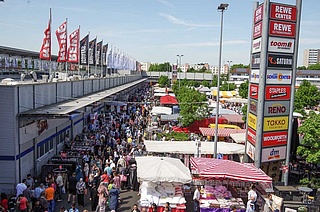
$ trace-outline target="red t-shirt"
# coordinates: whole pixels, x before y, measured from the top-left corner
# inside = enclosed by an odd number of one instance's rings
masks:
[[[19,210],[26,210],[27,208],[27,199],[24,197],[23,197],[18,201],[20,202],[19,206]]]
[[[8,200],[6,199],[2,199],[1,201],[1,205],[5,210],[6,212],[8,209]]]

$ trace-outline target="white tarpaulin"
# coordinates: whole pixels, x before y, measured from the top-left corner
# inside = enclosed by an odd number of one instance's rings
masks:
[[[196,142],[194,141],[157,141],[145,140],[144,143],[147,151],[150,152],[171,153],[184,154],[194,154],[197,150]],[[233,143],[221,142],[217,142],[217,152],[221,154],[244,154],[245,150],[245,146],[241,144]],[[201,154],[214,154],[214,142],[201,142],[201,146],[200,148]]]
[[[192,179],[189,169],[182,163],[180,159],[175,158],[163,157],[156,157],[146,156],[144,157],[136,157],[135,159],[137,163],[137,173],[138,181],[161,182],[174,182],[186,184],[184,183],[190,183]]]
[[[237,134],[230,134],[230,137],[237,143],[245,143],[246,139],[245,133],[239,133]]]
[[[166,107],[156,106],[152,108],[151,113],[153,115],[168,115],[172,114],[172,108],[168,107]]]

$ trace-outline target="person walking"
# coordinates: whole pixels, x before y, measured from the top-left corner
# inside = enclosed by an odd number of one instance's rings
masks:
[[[194,212],[198,212],[199,211],[200,199],[200,191],[201,187],[199,186],[198,185],[195,191],[193,196],[194,206]]]
[[[53,187],[53,184],[50,184],[48,188],[45,189],[45,197],[47,201],[48,205],[48,212],[54,212],[55,206],[54,197],[55,191]]]
[[[23,179],[22,182],[17,184],[16,189],[16,196],[18,196],[23,193],[23,191],[27,188],[26,183],[26,179]]]
[[[62,190],[64,185],[63,180],[63,178],[60,172],[59,172],[56,179],[57,188],[58,198],[57,196],[57,201],[60,202],[62,201]]]
[[[91,208],[92,211],[96,211],[96,209],[98,205],[98,193],[97,188],[96,181],[93,181],[92,188],[91,186],[90,192]]]
[[[101,182],[98,188],[98,203],[99,211],[101,212],[105,212],[106,210],[107,203],[108,197],[108,190],[107,188],[108,184],[109,183]]]
[[[76,199],[76,186],[77,182],[76,178],[76,174],[75,171],[72,175],[72,176],[69,177],[68,182],[69,182],[68,203],[70,203],[71,195],[72,197],[72,202],[75,203]]]
[[[69,212],[79,212],[78,207],[77,209],[75,203],[72,203],[71,208],[70,207]]]
[[[76,187],[77,192],[78,202],[79,207],[84,207],[84,196],[86,192],[86,185],[84,181],[83,182],[83,177],[82,179],[81,177],[79,182],[77,182]]]
[[[109,206],[110,210],[114,210],[117,211],[119,203],[118,201],[119,197],[119,190],[115,188],[114,184],[111,189],[109,191]]]
[[[28,201],[27,205],[28,207],[28,212],[31,212],[32,208],[32,199],[33,197],[31,189],[31,185],[29,184],[28,184],[26,189],[23,191],[23,195]]]
[[[17,208],[19,211],[20,212],[27,212],[28,208],[28,202],[27,198],[22,195],[24,194],[20,194],[17,199]]]

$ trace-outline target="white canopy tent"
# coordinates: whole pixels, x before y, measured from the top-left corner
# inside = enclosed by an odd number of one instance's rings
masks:
[[[168,107],[156,106],[152,108],[151,113],[153,115],[168,115],[172,114],[172,108]]]
[[[230,136],[235,142],[239,144],[240,143],[244,144],[246,140],[246,138],[245,133],[240,133],[236,134],[230,134]]]
[[[187,154],[195,154],[197,149],[197,145],[196,147],[197,142],[193,141],[157,141],[145,140],[144,143],[147,151],[150,152],[168,153]],[[221,142],[217,142],[217,152],[221,154],[244,154],[245,152],[245,146],[241,144],[233,143]],[[201,142],[201,148],[200,146],[201,154],[214,154],[214,142]]]
[[[164,93],[154,93],[154,97],[160,97],[168,95],[175,97],[175,94],[173,93],[168,93],[170,94]]]
[[[137,173],[138,181],[157,182],[174,182],[186,184],[184,183],[190,183],[192,179],[189,169],[182,163],[180,159],[175,158],[163,157],[156,157],[146,156],[144,157],[136,157],[135,159],[137,163]]]

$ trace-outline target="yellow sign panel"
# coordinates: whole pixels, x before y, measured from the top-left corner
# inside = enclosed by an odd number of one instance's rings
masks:
[[[256,130],[257,121],[257,117],[254,115],[250,113],[249,112],[248,119],[248,126],[255,130]]]
[[[263,131],[265,132],[272,131],[283,130],[287,130],[288,128],[288,116],[281,116],[279,117],[268,117],[264,118],[264,124]]]

